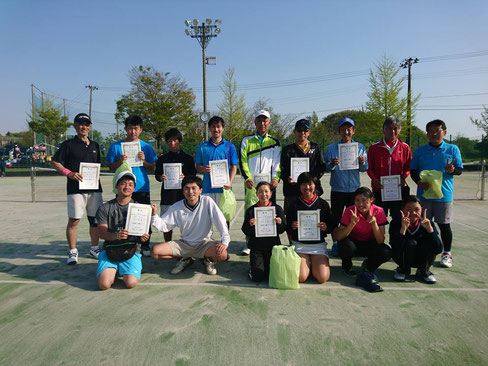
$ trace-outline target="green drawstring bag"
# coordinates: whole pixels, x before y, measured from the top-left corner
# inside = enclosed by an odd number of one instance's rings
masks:
[[[290,246],[278,245],[273,247],[270,263],[269,286],[278,289],[299,289],[299,276],[301,259],[295,251],[295,246]]]
[[[441,171],[433,170],[424,170],[420,172],[420,177],[422,181],[429,183],[429,189],[425,190],[422,196],[428,199],[439,199],[443,198],[442,187],[442,182],[443,174]]]
[[[253,205],[258,202],[258,198],[256,193],[256,189],[253,187],[250,189],[249,190],[246,186],[245,188],[245,208],[246,210]]]
[[[235,196],[232,190],[228,189],[223,189],[223,194],[219,204],[219,208],[220,208],[227,222],[228,221],[232,221],[235,215],[237,204]]]
[[[117,182],[116,181],[118,174],[122,172],[123,171],[127,171],[132,172],[131,166],[129,165],[127,161],[123,161],[121,165],[118,167],[114,173],[113,180],[113,193],[117,195],[118,193],[118,192],[115,186]]]

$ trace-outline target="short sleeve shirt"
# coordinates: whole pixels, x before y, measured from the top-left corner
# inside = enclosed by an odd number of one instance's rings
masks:
[[[368,216],[364,216],[358,211],[359,222],[355,225],[349,236],[352,239],[362,241],[367,241],[374,240],[374,235],[372,229],[371,224],[367,222]],[[379,226],[385,225],[389,223],[388,222],[385,214],[383,208],[382,208],[373,204],[372,203],[371,208],[373,214],[376,214],[376,220]],[[352,213],[354,210],[355,206],[353,205],[346,208],[342,217],[341,222],[342,226],[347,226],[351,221]]]

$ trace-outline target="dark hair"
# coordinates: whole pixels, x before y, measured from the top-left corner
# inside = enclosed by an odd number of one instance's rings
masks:
[[[354,201],[356,197],[360,195],[362,195],[370,199],[374,199],[374,197],[373,193],[370,188],[366,187],[360,187],[354,192],[353,197]]]
[[[188,184],[192,183],[196,183],[199,187],[201,190],[203,187],[203,182],[201,178],[197,176],[193,175],[187,175],[189,176],[185,176],[182,182],[182,187],[183,187]]]
[[[409,203],[417,203],[421,204],[421,202],[419,198],[414,195],[410,195],[406,197],[405,197],[402,202],[402,209],[405,206]]]
[[[216,124],[221,123],[223,128],[225,128],[225,123],[222,117],[217,116],[213,116],[208,122],[208,126],[209,128],[214,124]]]
[[[444,121],[440,120],[441,119],[437,119],[432,121],[431,121],[426,124],[426,131],[427,133],[431,125],[435,126],[438,126],[445,130],[447,129],[447,127]]]
[[[383,124],[383,129],[388,126],[392,125],[393,124],[398,124],[401,129],[401,121],[397,118],[394,116],[390,116],[386,118]]]
[[[180,131],[176,128],[172,128],[165,132],[165,141],[167,141],[172,138],[176,138],[181,142],[183,137]]]
[[[140,125],[142,128],[143,123],[142,118],[139,116],[135,115],[131,115],[126,118],[124,122],[125,127],[127,127],[128,124],[130,124],[133,126]]]
[[[318,179],[313,175],[309,172],[302,172],[298,177],[297,182],[298,186],[299,186],[306,183],[313,182],[317,187],[318,183]]]
[[[265,185],[269,186],[270,190],[272,190],[272,187],[270,183],[266,181],[261,181],[257,184],[256,189],[257,192],[261,186]]]

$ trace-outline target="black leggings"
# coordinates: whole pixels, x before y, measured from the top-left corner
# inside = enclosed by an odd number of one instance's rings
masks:
[[[367,257],[366,266],[367,270],[373,272],[382,264],[388,261],[392,256],[392,252],[390,247],[384,243],[378,244],[375,240],[367,241],[360,241],[348,238],[338,242],[339,255],[342,260],[342,268],[347,272],[352,266],[352,257]]]
[[[251,249],[250,256],[250,262],[249,277],[252,281],[259,282],[268,281],[269,277],[270,264],[270,260],[272,252],[272,250],[259,250]]]
[[[414,267],[419,269],[423,275],[427,273],[432,265],[436,256],[435,249],[427,243],[423,242],[418,243],[415,239],[410,238],[404,241],[403,247],[399,246],[393,246],[393,258],[400,268],[405,274],[410,274],[410,268]]]
[[[444,250],[445,252],[450,251],[451,251],[452,241],[452,231],[450,225],[451,224],[438,224],[440,231],[442,241]]]

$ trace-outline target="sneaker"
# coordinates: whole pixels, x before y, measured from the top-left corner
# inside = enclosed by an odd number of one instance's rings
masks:
[[[98,259],[99,254],[100,252],[100,248],[97,246],[93,246],[90,248],[89,255],[92,257],[96,259]]]
[[[351,268],[347,270],[344,270],[344,273],[347,275],[345,276],[352,277],[356,276],[356,273],[357,275],[356,271],[353,269]]]
[[[72,249],[74,250],[70,250],[68,254],[67,263],[69,265],[73,265],[77,264],[78,260],[78,253],[77,249]]]
[[[204,258],[200,260],[205,267],[206,271],[207,274],[212,275],[216,275],[217,273],[217,271],[215,267],[215,262],[213,261],[209,258]]]
[[[441,257],[440,263],[440,267],[449,268],[453,267],[452,266],[452,258],[451,254],[447,253],[443,253]]]
[[[330,253],[332,257],[339,257],[338,246],[337,242],[333,242],[333,244],[331,248]]]
[[[176,265],[170,272],[170,274],[176,275],[179,274],[184,271],[184,269],[190,265],[194,262],[193,258],[189,257],[185,258],[183,258],[178,261]]]
[[[400,268],[401,267],[397,267],[396,271],[395,272],[393,277],[395,281],[401,282],[405,281],[406,276]]]
[[[417,269],[416,276],[421,277],[423,281],[428,284],[435,284],[437,281],[432,272],[429,271],[424,274],[423,274],[418,270]]]
[[[250,249],[247,247],[246,247],[241,251],[241,255],[243,256],[247,256],[250,255]]]
[[[146,246],[141,248],[141,252],[144,257],[151,257],[151,251],[150,247]]]

